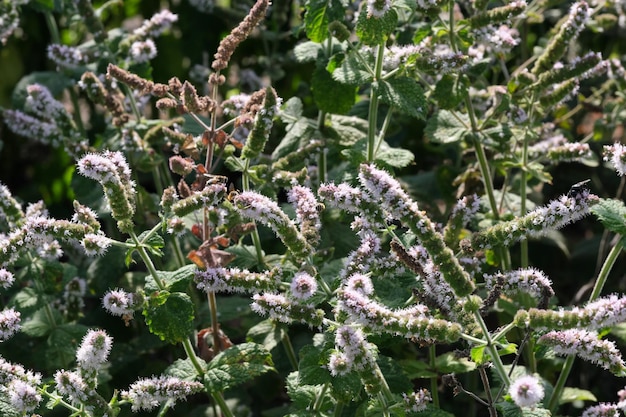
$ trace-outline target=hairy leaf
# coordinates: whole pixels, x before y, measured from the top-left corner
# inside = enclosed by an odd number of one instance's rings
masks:
[[[244,344],[235,345],[220,353],[210,362],[204,378],[205,387],[211,392],[216,392],[223,391],[250,380],[256,376],[263,374],[274,369],[270,352],[261,345],[254,343],[242,343]]]
[[[386,81],[381,81],[373,85],[376,91],[381,97],[382,101],[394,107],[394,109],[400,112],[419,119],[425,119],[428,108],[422,87],[419,84],[416,80],[406,77],[399,77]]]
[[[429,119],[424,133],[432,142],[445,144],[457,142],[463,140],[471,131],[469,127],[469,119],[465,115],[458,113],[453,114],[452,112],[445,110],[439,110],[434,116]]]
[[[171,292],[184,292],[188,287],[190,282],[192,282],[194,276],[197,268],[193,263],[182,267],[174,271],[157,271],[157,275],[166,287],[167,290]],[[152,276],[148,275],[146,278],[145,292],[150,293],[159,290]]]
[[[143,313],[146,322],[151,332],[163,340],[170,343],[179,343],[189,336],[193,330],[194,308],[193,303],[188,295],[184,293],[178,292],[171,293],[166,291],[158,291],[151,294]]]
[[[615,199],[601,199],[599,203],[595,205],[591,208],[591,212],[596,215],[606,229],[619,234],[624,235],[626,234],[626,207],[623,202]]]
[[[387,40],[396,27],[398,18],[396,11],[391,9],[379,18],[373,17],[369,17],[367,12],[360,13],[357,22],[356,33],[364,45],[379,45]]]
[[[341,114],[349,111],[356,101],[356,86],[347,84],[343,84],[333,79],[331,75],[325,68],[318,66],[313,73],[311,81],[311,91],[315,102],[319,109],[331,113]]]

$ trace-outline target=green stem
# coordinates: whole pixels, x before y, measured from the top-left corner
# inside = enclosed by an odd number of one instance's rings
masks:
[[[375,152],[376,148],[378,105],[379,98],[375,87],[375,83],[381,81],[383,62],[385,44],[381,42],[378,46],[376,59],[374,81],[370,88],[370,100],[368,114],[368,131],[367,154],[367,162],[373,162],[375,158]]]
[[[486,342],[486,346],[490,354],[492,362],[496,371],[505,385],[508,386],[510,385],[510,379],[505,369],[497,350],[496,346],[493,341],[490,335],[486,325],[482,317],[478,312],[474,312],[475,318],[481,329]]]
[[[211,396],[213,399],[218,405],[224,417],[234,417],[234,415],[228,407],[225,401],[221,392],[217,392],[215,393],[211,393]]]
[[[622,236],[618,236],[619,240],[609,253],[599,273],[591,295],[590,294],[589,301],[593,301],[599,297],[608,278],[609,274],[624,246],[622,239]],[[575,355],[569,355],[565,361],[549,402],[548,409],[554,414],[555,411],[572,368],[575,359]]]
[[[251,235],[257,258],[258,265],[261,267],[265,265],[260,237],[257,228],[255,227],[252,232]],[[242,187],[243,191],[249,191],[250,189],[249,173],[248,172],[250,162],[247,158],[245,161],[245,168],[242,174]]]
[[[439,408],[438,385],[438,376],[436,375],[430,378],[431,392],[431,396],[434,408]],[[429,347],[429,359],[430,365],[432,369],[437,369],[435,368],[436,354],[436,348],[434,344]]]
[[[221,350],[221,344],[219,336],[219,330],[220,328],[218,320],[217,303],[216,296],[214,291],[207,292],[207,298],[209,306],[212,332],[213,344],[213,349],[216,354]]]
[[[319,412],[324,401],[323,402],[326,393],[328,389],[328,383],[326,383],[322,386],[321,390],[317,396],[313,405],[312,408],[314,412]]]
[[[167,287],[165,285],[159,277],[156,269],[152,260],[149,256],[145,248],[138,238],[134,231],[131,231],[129,234],[132,240],[135,243],[135,247],[147,268],[150,274],[159,288],[159,290],[163,290]]]
[[[195,369],[198,375],[202,378],[204,374],[204,370],[199,362],[192,345],[189,339],[185,338],[182,343],[187,356]]]
[[[321,150],[318,156],[318,175],[319,185],[320,185],[326,182],[327,165],[326,162],[326,150],[325,148]],[[325,120],[326,116],[326,112],[320,111],[318,115],[317,128],[321,133],[324,128]]]
[[[282,342],[288,357],[289,361],[292,366],[294,370],[298,370],[298,363],[295,351],[292,344],[289,336],[287,331],[285,331],[284,335],[282,338]]]

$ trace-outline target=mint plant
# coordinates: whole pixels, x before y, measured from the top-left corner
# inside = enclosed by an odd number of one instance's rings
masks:
[[[30,1],[0,3],[0,40],[12,43],[23,11],[41,12],[50,34],[47,58],[54,70],[26,75],[14,90],[15,106],[1,109],[5,126],[14,134],[66,152],[73,161],[73,216],[57,220],[43,202],[26,203],[4,184],[0,184],[0,382],[0,409],[3,415],[123,416],[142,411],[152,415],[427,416],[465,415],[548,416],[552,415],[615,416],[626,411],[624,387],[599,400],[590,388],[568,386],[575,364],[587,362],[619,381],[626,373],[620,346],[624,340],[624,296],[604,289],[624,247],[626,206],[601,185],[600,176],[624,176],[626,153],[616,129],[609,136],[603,127],[623,125],[624,69],[619,57],[589,50],[582,37],[589,31],[601,34],[623,25],[623,6],[609,2],[556,5],[544,2],[370,0],[363,2],[308,0],[302,5],[256,0],[220,41],[211,60],[190,70],[189,80],[156,78],[159,37],[186,29],[181,16],[166,8],[130,27],[109,27],[105,16],[118,10],[118,3]],[[592,235],[600,225],[612,249],[596,248],[601,261],[587,301],[578,298],[572,306],[558,290],[563,285],[533,261],[532,243],[543,239],[566,248],[564,229],[591,215],[599,221],[586,229]],[[283,55],[308,68],[308,97],[285,90],[264,53],[280,46],[283,38],[294,42]],[[591,180],[571,180],[561,194],[548,192],[554,175],[570,163],[587,167]],[[265,63],[267,74],[249,94],[244,91],[244,61],[252,58]],[[210,2],[184,2],[199,13],[238,10]],[[596,125],[570,129],[587,108],[595,108]],[[240,55],[247,42],[263,41],[266,51]]]

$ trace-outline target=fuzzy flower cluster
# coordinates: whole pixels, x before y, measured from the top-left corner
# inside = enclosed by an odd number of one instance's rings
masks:
[[[140,40],[133,42],[130,47],[130,57],[133,62],[138,63],[142,63],[147,62],[156,57],[157,53],[156,45],[152,39],[148,38],[148,39],[142,41]]]
[[[545,392],[542,384],[537,378],[531,375],[526,375],[516,379],[509,387],[509,394],[516,405],[520,407],[534,407],[543,399]]]
[[[251,272],[247,269],[215,267],[210,267],[205,270],[197,270],[194,278],[198,289],[207,293],[212,292],[227,292],[250,293],[256,293],[266,291],[272,291],[276,290],[280,281],[279,271],[275,271],[259,273]]]
[[[551,347],[556,354],[564,356],[575,355],[608,370],[618,376],[626,374],[626,365],[623,360],[620,352],[612,341],[600,339],[597,332],[580,329],[567,329],[569,330],[551,331],[545,334],[538,339],[539,344]]]
[[[318,285],[314,277],[308,273],[304,271],[300,271],[294,275],[290,285],[291,294],[295,300],[304,300],[308,299],[314,295],[317,290]]]
[[[347,313],[354,322],[374,332],[381,332],[401,336],[407,338],[414,338],[427,341],[446,341],[451,342],[457,340],[460,336],[461,326],[455,323],[433,318],[427,315],[430,310],[427,306],[418,304],[404,309],[393,310],[371,299],[359,289],[352,290],[346,286],[338,292],[338,310]],[[358,280],[361,288],[368,288],[371,284],[364,283],[370,279],[365,275],[358,275]],[[352,281],[351,277],[348,282]]]
[[[570,162],[593,158],[593,153],[587,143],[565,143],[565,144],[552,148],[549,150],[547,155],[550,160],[554,162]]]
[[[14,274],[8,270],[4,268],[0,268],[0,287],[4,288],[5,289],[10,288],[13,284],[15,280]]]
[[[528,293],[534,298],[540,300],[547,297],[551,297],[554,293],[551,287],[552,283],[548,277],[540,270],[533,268],[527,268],[494,274],[484,274],[483,276],[487,290],[492,290],[497,285],[501,285],[500,290],[505,293],[514,293],[519,291]]]
[[[217,205],[224,197],[226,193],[226,186],[222,183],[217,183],[213,184],[207,184],[201,191],[195,192],[186,198],[173,202],[170,206],[168,202],[163,204],[165,209],[170,211],[175,215],[181,218],[199,209]],[[177,196],[172,197],[176,200]]]
[[[102,300],[102,305],[106,311],[115,316],[132,316],[135,308],[139,303],[134,294],[125,291],[121,289],[108,290]]]
[[[12,308],[6,309],[0,312],[0,342],[7,340],[20,330],[20,316],[20,312]]]
[[[480,60],[491,54],[502,55],[510,52],[516,46],[520,43],[519,32],[515,29],[507,25],[503,25],[497,26],[493,25],[490,25],[473,30],[473,32],[476,42],[468,51],[469,56],[476,60]]]
[[[499,244],[508,246],[520,240],[531,238],[540,237],[548,231],[561,228],[582,218],[588,214],[590,207],[598,202],[599,198],[595,195],[590,193],[587,188],[568,196],[564,195],[552,201],[546,206],[540,207],[517,219],[495,225],[473,236],[472,241],[473,245],[480,248],[485,248]]]
[[[178,16],[165,9],[155,14],[149,19],[144,21],[142,25],[133,32],[134,35],[144,39],[149,38],[155,38],[171,28],[174,23],[178,20]]]
[[[618,406],[614,404],[605,403],[602,403],[586,408],[581,415],[581,417],[619,417],[620,413],[618,411]]]
[[[21,365],[10,363],[0,356],[0,391],[5,395],[9,402],[18,412],[25,413],[34,410],[38,405],[42,398],[37,391],[37,386],[41,384],[42,380],[41,374],[25,370]]]
[[[127,162],[122,153],[110,151],[105,151],[99,154],[93,153],[87,154],[80,159],[77,164],[78,170],[81,175],[99,182],[103,188],[113,216],[117,220],[119,229],[123,232],[130,230],[132,227],[132,220],[135,210],[135,184],[131,177],[131,172]]]
[[[11,1],[0,3],[0,41],[4,46],[8,39],[19,26],[20,23],[19,18],[19,12],[17,6],[20,2]]]
[[[614,170],[621,176],[626,175],[626,146],[619,143],[604,146],[603,151],[603,157],[604,161],[610,162]]]
[[[354,371],[361,373],[370,372],[374,366],[376,361],[375,352],[375,345],[368,343],[361,329],[356,329],[351,326],[345,325],[337,329],[335,336],[335,343],[337,350],[329,356],[328,368],[332,376],[342,376]]]
[[[319,231],[321,227],[321,222],[319,216],[319,204],[313,193],[309,188],[297,185],[288,192],[288,201],[294,205],[296,213],[296,223],[300,225],[300,229],[302,234],[311,245],[315,245],[319,239]]]
[[[12,195],[8,187],[0,182],[0,220],[10,228],[14,227],[23,219],[24,215],[21,205],[17,201]]]
[[[251,309],[258,314],[285,323],[299,322],[310,326],[319,328],[322,324],[325,314],[323,310],[318,309],[312,304],[298,302],[295,300],[291,300],[282,294],[276,293],[253,294],[252,300]]]
[[[390,10],[391,6],[391,0],[367,0],[367,18],[381,18]]]
[[[436,230],[435,226],[425,212],[419,210],[417,205],[402,189],[398,181],[388,173],[371,165],[365,164],[360,166],[359,180],[363,188],[371,195],[375,202],[385,207],[393,218],[398,219],[413,232],[432,258],[434,263],[438,265],[442,275],[447,283],[451,286],[456,295],[463,296],[472,293],[475,287],[473,282],[466,271],[462,267],[451,249],[445,245],[443,236]]]
[[[122,391],[121,395],[123,399],[127,400],[132,403],[132,410],[135,412],[141,410],[151,410],[166,402],[174,402],[186,399],[187,396],[200,392],[204,389],[203,384],[193,381],[187,381],[174,377],[159,376],[145,379],[141,379],[131,385],[128,390]]]
[[[102,368],[106,362],[112,346],[112,339],[105,331],[99,330],[89,330],[83,339],[79,348],[76,353],[76,358],[79,368],[86,371],[96,371]]]
[[[79,48],[60,44],[50,44],[47,48],[47,57],[59,67],[69,69],[73,69],[86,64],[88,60],[87,56]]]
[[[79,404],[87,402],[89,394],[93,394],[93,390],[78,372],[60,370],[55,373],[54,378],[55,384],[57,389],[60,394],[70,399],[70,402],[74,404]]]
[[[423,411],[427,408],[427,404],[432,400],[432,398],[429,391],[422,388],[417,391],[407,394],[402,392],[403,401],[405,406],[405,410],[407,413],[411,412],[415,413]]]
[[[238,211],[243,217],[260,222],[272,229],[294,256],[298,258],[304,258],[311,254],[313,249],[291,219],[282,211],[276,202],[269,198],[258,193],[248,191],[237,195],[233,200]]]

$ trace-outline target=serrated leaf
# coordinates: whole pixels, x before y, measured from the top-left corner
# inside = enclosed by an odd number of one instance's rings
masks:
[[[289,124],[294,122],[301,118],[303,110],[303,104],[300,98],[296,97],[292,97],[284,104],[279,114],[282,121]]]
[[[320,53],[323,53],[323,46],[319,43],[311,41],[305,41],[295,46],[294,50],[294,54],[297,61],[301,63],[310,62],[316,62]]]
[[[170,293],[166,291],[159,291],[151,294],[147,301],[143,314],[150,331],[164,341],[174,344],[182,341],[189,336],[194,329],[193,323],[194,315],[194,308],[193,303],[188,295],[180,292]]]
[[[469,120],[466,115],[458,113],[453,114],[452,112],[445,110],[441,110],[428,120],[424,133],[432,142],[445,144],[457,142],[463,140],[471,131],[469,127]],[[456,114],[459,118],[455,117]]]
[[[397,77],[387,81],[384,80],[374,84],[373,87],[380,96],[382,101],[393,107],[400,112],[419,119],[425,119],[428,108],[422,87],[419,84],[416,80],[406,77]]]
[[[354,116],[336,115],[332,115],[330,119],[330,125],[326,127],[325,132],[331,140],[343,147],[353,146],[357,142],[365,139],[367,136],[368,125],[366,120]]]
[[[596,215],[606,229],[622,235],[626,234],[626,207],[623,202],[615,199],[600,199],[600,202],[591,208],[591,212]]]
[[[149,231],[144,231],[138,236],[138,240],[143,244],[146,245],[148,250],[153,254],[160,257],[164,254],[161,250],[165,245],[163,237],[157,233],[149,234]]]
[[[478,365],[479,365],[485,362],[486,358],[485,357],[485,350],[486,346],[479,346],[471,349],[470,354],[470,358]]]
[[[386,41],[397,26],[398,15],[394,9],[390,9],[381,18],[369,17],[367,12],[360,13],[358,19],[356,29],[356,33],[364,45],[378,45]]]
[[[302,144],[309,143],[312,137],[315,132],[315,128],[311,124],[310,120],[305,118],[301,118],[296,121],[286,128],[286,133],[285,135],[279,144],[274,150],[272,154],[272,159],[276,160],[293,152],[300,148]]]
[[[380,150],[376,155],[376,160],[381,162],[386,165],[390,167],[397,168],[403,168],[408,166],[412,164],[415,158],[413,153],[407,149],[397,148],[391,148],[387,147]]]
[[[416,360],[410,359],[412,360],[404,360],[400,361],[402,368],[409,378],[414,379],[421,379],[437,377],[438,373],[430,368],[430,365],[424,361]]]
[[[158,276],[169,292],[185,292],[193,279],[197,270],[196,264],[188,264],[174,271],[157,271]],[[159,288],[156,284],[152,276],[148,275],[145,280],[145,287],[144,289],[146,293],[152,293],[159,290]]]
[[[318,66],[313,72],[311,80],[311,92],[316,105],[321,110],[329,113],[342,114],[348,112],[354,104],[356,100],[356,88],[354,85],[344,84],[334,80],[331,75],[324,67]]]
[[[327,369],[324,368],[328,354],[328,352],[314,346],[308,345],[302,348],[299,353],[300,357],[298,368],[301,383],[307,385],[314,385],[323,384],[331,381],[331,376]]]
[[[247,331],[246,340],[250,342],[255,342],[261,344],[269,351],[270,351],[279,344],[280,344],[283,338],[286,333],[284,328],[278,326],[275,320],[267,319],[258,323]]]
[[[441,109],[452,109],[459,105],[463,99],[463,95],[458,92],[458,78],[456,74],[444,74],[440,80],[436,84],[432,97]]]
[[[22,312],[27,309],[31,309],[41,305],[42,300],[40,296],[34,288],[27,287],[20,290],[14,297],[13,301],[18,308]]]
[[[337,376],[332,378],[331,387],[332,397],[336,400],[346,402],[355,401],[359,399],[361,391],[363,390],[363,384],[361,379],[357,373],[353,372],[346,375]]]
[[[5,392],[1,392],[0,395],[0,415],[4,417],[19,417],[23,415],[23,413],[17,411],[5,398]]]
[[[76,350],[88,328],[84,325],[72,324],[64,324],[55,327],[48,337],[46,344],[47,345],[45,353],[46,357],[46,365],[52,369],[65,368],[75,360]]]
[[[261,345],[254,343],[244,343],[239,345],[235,345],[220,353],[210,362],[204,378],[204,384],[208,391],[213,393],[223,391],[245,382],[257,376],[274,369],[270,352]]]
[[[178,359],[171,364],[164,372],[164,374],[170,376],[178,378],[187,381],[194,381],[197,379],[198,375],[197,371],[193,364],[189,358],[185,359]],[[202,368],[202,369],[206,369],[207,365],[205,361],[200,358],[196,357],[196,359]]]
[[[371,82],[373,79],[373,75],[361,60],[357,57],[358,51],[353,51],[345,56],[339,67],[332,72],[332,78],[340,83],[352,85],[362,85]]]
[[[449,352],[439,356],[435,360],[435,366],[438,372],[442,374],[447,374],[451,373],[460,374],[470,372],[476,369],[476,363],[471,361],[464,357],[457,357],[453,352]]]
[[[315,403],[318,397],[322,392],[323,387],[320,385],[308,385],[302,384],[297,371],[289,373],[286,379],[286,385],[287,393],[292,401],[293,405],[301,411],[309,409],[312,404]],[[330,406],[330,399],[326,393],[324,401],[328,401]],[[292,415],[300,415],[299,413]]]
[[[521,408],[511,402],[501,402],[496,404],[496,408],[502,411],[502,417],[550,417],[551,415],[550,411],[546,409],[539,407],[530,408],[528,407]]]

